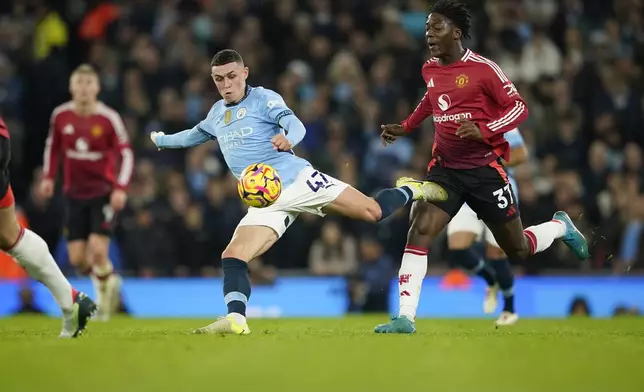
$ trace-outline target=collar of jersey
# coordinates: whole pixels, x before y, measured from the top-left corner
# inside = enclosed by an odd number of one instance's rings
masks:
[[[249,94],[252,89],[252,87],[247,85],[246,88],[245,95],[237,102],[229,104],[225,104],[225,107],[233,107],[241,103],[247,98]]]

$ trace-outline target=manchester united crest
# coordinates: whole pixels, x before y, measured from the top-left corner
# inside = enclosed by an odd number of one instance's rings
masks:
[[[232,118],[232,111],[227,109],[224,115],[224,121],[227,126],[230,122]]]
[[[98,138],[99,137],[103,134],[103,130],[101,126],[97,124],[98,125],[94,125],[91,129],[91,134],[94,138]]]
[[[467,75],[465,74],[460,74],[456,79],[455,81],[456,85],[458,88],[462,88],[466,86],[468,82],[469,79]]]

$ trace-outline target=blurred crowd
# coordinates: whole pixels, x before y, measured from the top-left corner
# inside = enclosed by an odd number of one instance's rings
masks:
[[[277,90],[307,127],[308,134],[296,151],[322,170],[370,194],[388,186],[401,174],[423,177],[433,142],[433,124],[429,120],[411,137],[383,149],[379,139],[379,124],[400,122],[412,111],[425,89],[419,70],[429,54],[424,41],[424,24],[431,2],[420,0],[69,0],[65,1],[15,0],[0,4],[0,111],[11,129],[13,146],[13,184],[30,225],[54,246],[63,233],[61,198],[45,203],[32,190],[37,181],[52,108],[68,99],[67,86],[70,70],[83,61],[98,68],[102,84],[100,99],[122,113],[138,159],[126,211],[122,214],[117,238],[126,272],[143,276],[216,276],[220,254],[244,212],[233,177],[228,173],[215,143],[183,151],[157,151],[147,137],[152,130],[172,133],[194,126],[219,97],[210,78],[209,58],[218,50],[230,47],[240,52],[250,70],[249,83]],[[530,163],[517,168],[522,218],[525,226],[549,220],[554,210],[565,210],[575,218],[592,245],[592,259],[580,265],[564,247],[556,246],[519,267],[532,274],[551,269],[624,273],[644,265],[644,196],[642,192],[643,136],[642,65],[644,61],[644,24],[641,0],[466,0],[475,16],[473,38],[465,45],[497,62],[514,82],[530,106],[530,119],[520,128],[531,152]],[[315,275],[347,275],[369,283],[370,287],[386,286],[396,271],[405,242],[408,225],[407,210],[374,227],[339,219],[301,216],[272,250],[252,264],[255,279],[270,281],[277,270],[307,270]],[[445,266],[442,236],[430,250],[430,267]]]

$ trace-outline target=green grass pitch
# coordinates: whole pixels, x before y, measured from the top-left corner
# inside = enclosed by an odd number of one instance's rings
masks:
[[[161,320],[118,318],[108,323],[93,322],[84,336],[75,340],[58,340],[59,320],[39,316],[0,319],[0,392],[58,391],[71,392],[215,391],[238,392],[271,391],[335,391],[339,392],[414,391],[572,392],[577,391],[627,392],[644,391],[644,319],[628,318],[609,320],[521,320],[516,326],[495,330],[491,320],[421,320],[417,322],[418,333],[414,335],[374,335],[372,328],[386,317],[352,317],[341,319],[291,319],[251,320],[252,334],[247,336],[214,336],[192,335],[191,329],[208,324],[208,320]]]

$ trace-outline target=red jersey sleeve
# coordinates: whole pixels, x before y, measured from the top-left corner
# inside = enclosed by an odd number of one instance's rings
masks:
[[[421,125],[422,122],[433,113],[433,108],[428,94],[426,90],[426,92],[417,106],[414,110],[401,124],[406,132],[410,132]],[[429,63],[425,63],[422,70],[422,74],[426,84],[430,82],[431,78],[429,76]]]
[[[121,156],[120,168],[117,177],[115,185],[116,189],[126,189],[130,182],[133,170],[134,162],[133,152],[131,148],[127,131],[121,117],[117,112],[110,110],[108,118],[112,126],[113,143],[114,153]]]
[[[496,118],[486,123],[479,123],[478,125],[484,139],[487,139],[496,135],[505,133],[515,128],[528,118],[528,110],[527,105],[512,82],[508,78],[498,65],[491,61],[489,61],[481,67],[483,73],[482,78],[482,84],[485,91],[500,108],[500,115]]]
[[[60,131],[57,122],[58,113],[53,113],[50,119],[50,126],[48,136],[45,145],[43,163],[43,177],[50,179],[55,179],[57,174],[59,159],[61,151],[61,142]]]

